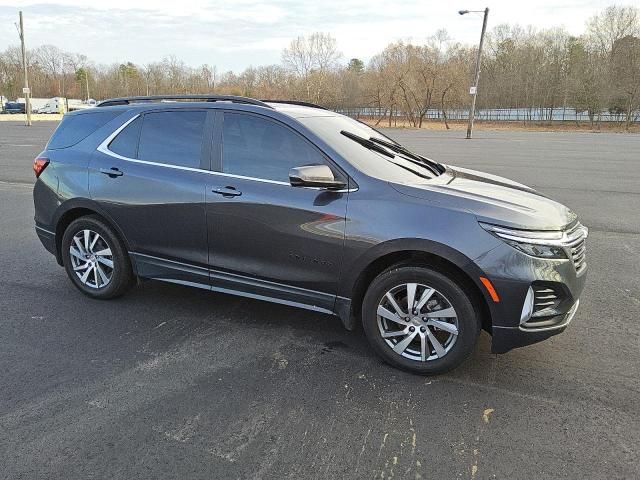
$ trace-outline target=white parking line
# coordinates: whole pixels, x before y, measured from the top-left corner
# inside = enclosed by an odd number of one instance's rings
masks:
[[[8,181],[0,180],[0,186],[3,187],[24,187],[31,188],[33,187],[33,183],[22,182],[16,181]]]

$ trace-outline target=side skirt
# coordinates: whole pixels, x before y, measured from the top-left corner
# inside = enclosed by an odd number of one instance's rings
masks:
[[[130,257],[135,264],[135,268],[140,277],[213,291],[286,305],[322,313],[339,316],[347,326],[340,312],[347,310],[344,306],[345,299],[339,297],[341,301],[336,302],[336,296],[325,293],[225,272],[215,271],[202,267],[196,266],[139,253],[129,252]]]

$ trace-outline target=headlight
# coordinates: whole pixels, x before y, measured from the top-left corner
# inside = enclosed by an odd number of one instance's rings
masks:
[[[479,222],[482,227],[511,246],[530,256],[549,259],[569,259],[565,247],[566,240],[564,231],[543,231],[517,230]]]

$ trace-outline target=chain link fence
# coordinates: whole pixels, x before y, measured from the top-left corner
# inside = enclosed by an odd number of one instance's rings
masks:
[[[588,122],[605,122],[626,123],[626,114],[604,111],[591,115],[586,111],[581,111],[571,108],[561,108],[512,108],[478,109],[475,117],[477,121],[508,122],[575,122],[579,123]],[[363,117],[373,118],[388,117],[388,112],[376,108],[362,107],[360,108],[340,109],[339,112],[356,118]],[[451,109],[446,111],[446,118],[451,121],[467,120],[469,116],[469,109]],[[428,120],[445,120],[441,109],[429,109],[424,118]],[[395,111],[392,116],[398,119],[408,119],[409,115],[402,111]],[[640,123],[640,110],[632,114],[631,119],[632,123]]]

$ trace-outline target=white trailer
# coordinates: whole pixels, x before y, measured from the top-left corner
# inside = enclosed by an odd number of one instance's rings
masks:
[[[50,100],[51,99],[43,98],[30,98],[31,111],[34,113],[40,113],[40,109],[46,105]],[[26,104],[26,99],[24,98],[19,98],[18,97],[17,102],[18,103]]]
[[[97,102],[93,99],[89,99],[85,101],[73,99],[68,99],[68,110],[71,111],[85,109],[95,107]]]
[[[66,99],[62,97],[54,97],[48,100],[42,107],[38,109],[38,113],[51,114],[64,114],[66,110],[65,101]]]

